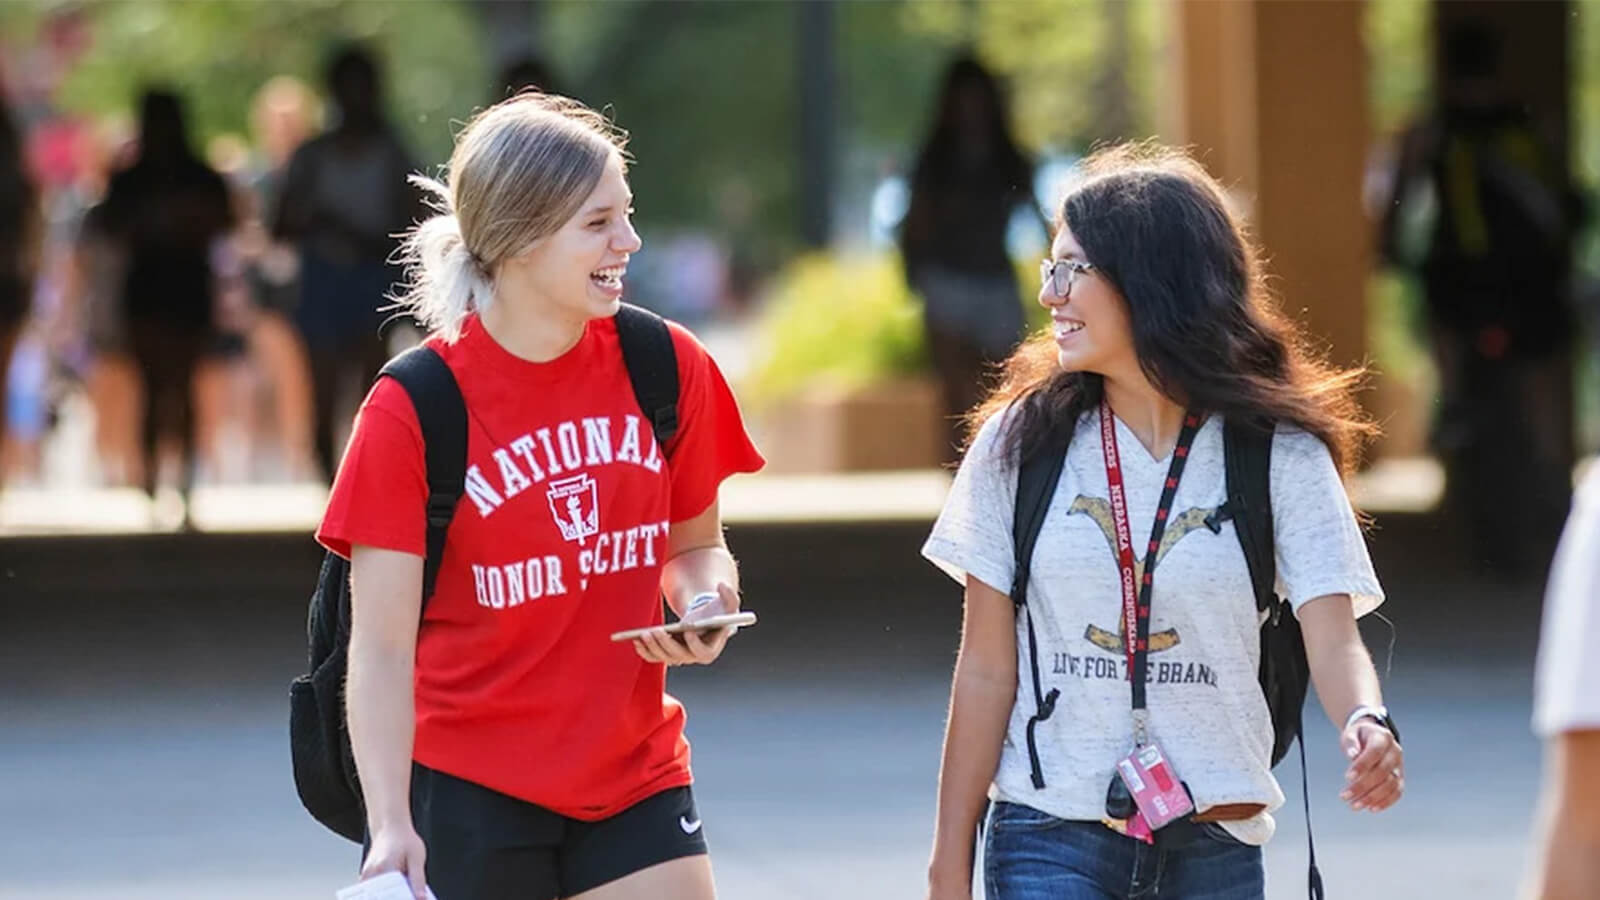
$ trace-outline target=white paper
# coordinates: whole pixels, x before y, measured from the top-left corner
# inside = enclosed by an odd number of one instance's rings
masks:
[[[400,872],[390,871],[339,890],[336,895],[336,900],[414,900],[408,881]],[[427,900],[438,900],[430,888],[426,892]]]

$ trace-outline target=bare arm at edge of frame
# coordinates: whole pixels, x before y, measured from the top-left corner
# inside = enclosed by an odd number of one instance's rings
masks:
[[[1600,883],[1600,730],[1577,730],[1562,733],[1550,739],[1547,753],[1545,786],[1541,802],[1540,835],[1535,847],[1533,880],[1525,894],[1531,900],[1579,900],[1593,896],[1594,886]]]
[[[1009,596],[969,575],[966,584],[961,644],[955,668],[939,783],[934,845],[929,868],[929,898],[970,898],[976,828],[998,765],[1004,737],[1018,690],[1018,671],[1015,609]]]
[[[351,622],[346,699],[349,732],[364,796],[372,848],[361,869],[363,879],[390,870],[403,871],[416,893],[422,887],[424,851],[414,828],[409,799],[415,727],[414,670],[422,600],[423,558],[414,554],[356,545],[351,554]]]

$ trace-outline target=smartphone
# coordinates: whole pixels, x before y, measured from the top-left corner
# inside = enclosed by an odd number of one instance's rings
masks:
[[[678,621],[663,626],[626,630],[610,635],[613,642],[630,641],[658,628],[669,634],[679,634],[689,631],[710,631],[732,626],[743,627],[753,625],[758,621],[754,612],[742,611],[742,612],[713,616],[691,622]]]

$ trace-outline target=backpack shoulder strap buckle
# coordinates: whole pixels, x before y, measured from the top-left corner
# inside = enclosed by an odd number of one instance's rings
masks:
[[[459,501],[458,495],[437,490],[432,490],[429,495],[426,504],[426,516],[428,524],[431,528],[447,528],[453,519],[456,507]]]
[[[1222,524],[1236,518],[1235,499],[1229,498],[1203,519],[1203,524],[1214,534],[1220,534]]]

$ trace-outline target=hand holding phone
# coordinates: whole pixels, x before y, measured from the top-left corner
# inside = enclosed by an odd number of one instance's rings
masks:
[[[756,624],[758,619],[755,613],[746,611],[714,615],[701,619],[689,621],[681,620],[665,625],[621,631],[611,635],[611,640],[615,642],[634,640],[652,632],[658,632],[671,635],[681,635],[691,631],[703,633],[727,627],[744,627]]]
[[[670,665],[709,664],[719,656],[728,639],[741,627],[755,624],[755,614],[739,610],[741,600],[733,587],[719,582],[714,600],[710,595],[701,595],[687,605],[681,620],[667,625],[623,631],[612,635],[612,641],[631,640],[638,655],[647,662]]]

